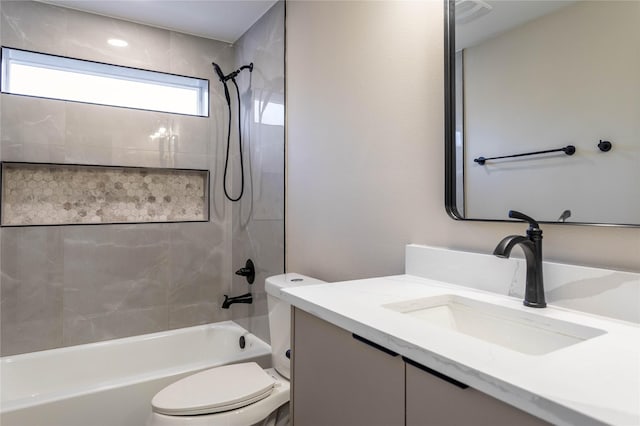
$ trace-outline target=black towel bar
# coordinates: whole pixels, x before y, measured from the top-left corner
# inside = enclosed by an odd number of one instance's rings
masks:
[[[557,152],[563,152],[567,155],[573,155],[576,151],[575,146],[571,145],[566,145],[568,146],[556,149],[538,151],[518,154],[503,156],[493,157],[489,158],[481,157],[475,158],[474,161],[480,165],[484,165],[489,160],[501,159],[518,157],[534,155],[550,153]]]

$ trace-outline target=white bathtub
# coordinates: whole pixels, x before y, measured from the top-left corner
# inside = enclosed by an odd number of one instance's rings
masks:
[[[6,426],[143,426],[150,411],[150,401],[153,395],[167,385],[189,374],[215,366],[252,360],[267,368],[270,363],[270,346],[235,323],[228,321],[218,323],[101,342],[0,358],[0,425]],[[246,345],[243,350],[239,345],[239,337],[245,335]]]

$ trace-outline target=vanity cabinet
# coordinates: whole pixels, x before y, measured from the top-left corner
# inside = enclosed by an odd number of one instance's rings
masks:
[[[512,406],[445,376],[439,378],[436,373],[422,366],[416,365],[409,361],[406,365],[406,426],[422,426],[427,425],[450,426],[470,425],[479,426],[536,426],[549,424],[542,420]]]
[[[392,356],[352,337],[351,333],[317,318],[299,309],[294,309],[292,333],[293,348],[292,365],[292,400],[291,417],[294,426],[377,426],[404,425],[404,363],[400,356]]]
[[[514,425],[523,426],[544,425],[544,421],[485,394],[413,362],[380,346],[296,308],[292,309],[292,410],[291,415],[293,426],[368,426],[483,425],[501,426]]]

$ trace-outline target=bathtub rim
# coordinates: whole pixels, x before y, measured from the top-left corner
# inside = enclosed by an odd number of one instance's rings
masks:
[[[217,327],[241,330],[268,345],[268,344],[232,320],[223,321],[173,329],[124,337],[116,338],[94,342],[60,347],[18,354],[2,356],[0,358],[0,365],[13,362],[13,358],[26,359],[41,357],[53,352],[62,353],[71,352],[75,350],[79,347],[92,348],[97,348],[116,343],[125,343],[133,341],[149,340],[153,340],[173,334],[185,334],[192,330],[212,328]]]
[[[51,403],[79,397],[83,395],[105,391],[120,387],[151,381],[159,377],[170,376],[177,376],[189,372],[197,372],[227,364],[241,362],[271,355],[271,346],[232,320],[217,322],[169,330],[102,341],[7,356],[0,358],[0,375],[2,375],[2,370],[6,364],[22,360],[44,357],[51,353],[62,354],[80,350],[81,347],[99,348],[104,346],[116,344],[123,344],[134,341],[146,341],[178,334],[184,334],[195,331],[216,328],[226,328],[238,332],[238,336],[248,337],[255,346],[240,350],[233,359],[217,359],[210,362],[202,361],[180,364],[174,367],[152,370],[143,373],[121,377],[111,380],[101,380],[91,385],[73,386],[67,389],[53,391],[17,398],[0,400],[0,415],[43,404]],[[4,396],[5,392],[1,392],[0,399]]]

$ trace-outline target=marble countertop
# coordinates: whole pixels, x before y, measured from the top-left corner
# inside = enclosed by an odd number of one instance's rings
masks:
[[[449,376],[483,392],[555,424],[576,425],[640,425],[640,325],[550,305],[547,309],[524,308],[520,299],[410,275],[386,277],[288,288],[282,291],[281,297],[293,305],[333,324],[388,348],[410,359]],[[541,355],[526,354],[443,328],[428,325],[423,321],[386,308],[381,305],[446,294],[465,297],[553,319],[570,322],[606,331],[602,335]]]

